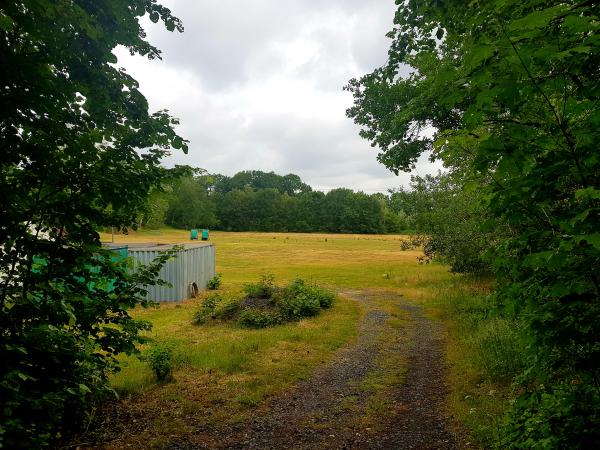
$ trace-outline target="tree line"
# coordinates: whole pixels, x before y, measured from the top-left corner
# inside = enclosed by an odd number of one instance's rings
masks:
[[[295,174],[279,175],[272,172],[252,171],[242,171],[231,177],[218,174],[212,175],[201,169],[188,169],[184,175],[164,184],[162,188],[154,191],[149,200],[147,212],[142,221],[143,225],[150,228],[156,228],[166,225],[183,229],[202,227],[231,231],[327,232],[338,233],[388,233],[405,232],[419,226],[418,212],[422,209],[417,203],[417,193],[409,190],[399,189],[386,194],[367,194],[344,188],[334,189],[326,193],[314,190]]]

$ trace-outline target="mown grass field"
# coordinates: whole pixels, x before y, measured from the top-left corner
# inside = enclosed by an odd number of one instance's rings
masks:
[[[128,410],[153,424],[154,431],[138,431],[138,439],[161,445],[161,436],[189,432],[190,418],[197,417],[215,427],[243,419],[252,408],[260,407],[263,400],[308,376],[315,367],[331,358],[337,349],[354,338],[363,309],[359,303],[339,295],[333,307],[314,318],[262,330],[246,330],[231,324],[192,325],[192,317],[201,300],[197,299],[177,304],[164,304],[156,309],[137,309],[132,314],[153,323],[151,338],[173,348],[175,361],[174,382],[158,384],[146,364],[134,357],[122,359],[123,370],[112,378],[113,387],[127,400]],[[299,277],[338,291],[349,288],[369,288],[395,292],[412,302],[423,304],[431,318],[447,322],[448,359],[452,367],[450,378],[453,389],[449,402],[450,412],[470,426],[491,426],[504,400],[488,393],[499,389],[486,382],[477,365],[473,364],[467,340],[459,332],[459,322],[450,303],[485,291],[485,284],[452,275],[443,264],[420,265],[417,260],[419,251],[400,251],[401,235],[340,235],[284,233],[243,233],[211,232],[210,239],[217,248],[217,272],[223,276],[222,291],[231,295],[241,291],[245,283],[256,282],[261,273],[274,273],[276,283],[281,284]],[[166,243],[190,242],[188,231],[162,230],[116,235],[115,243],[149,242]],[[102,235],[103,241],[110,241],[110,235]],[[393,312],[396,306],[390,304],[386,306]]]

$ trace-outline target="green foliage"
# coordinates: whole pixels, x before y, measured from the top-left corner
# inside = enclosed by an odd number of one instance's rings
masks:
[[[506,449],[538,448],[559,449],[585,449],[596,448],[600,440],[600,396],[597,386],[584,383],[570,383],[547,386],[540,386],[533,392],[529,392],[518,398],[504,425],[501,440],[496,447]]]
[[[255,171],[251,172],[241,172],[230,178],[215,174],[214,194],[211,198],[215,205],[220,228],[231,231],[274,231],[367,233],[400,232],[404,222],[397,218],[397,213],[388,207],[388,198],[380,194],[368,195],[361,192],[354,192],[348,189],[334,189],[326,194],[314,191],[303,183],[290,183],[297,188],[283,187],[276,181],[268,182],[262,180],[263,176],[284,180],[288,177],[298,177],[294,175],[281,176]]]
[[[236,320],[240,326],[248,328],[262,328],[317,315],[323,309],[330,308],[336,296],[330,291],[308,283],[301,279],[296,279],[283,288],[275,286],[273,274],[262,274],[258,283],[245,285],[244,289],[246,298],[225,298],[222,294],[215,293],[205,298],[201,305],[194,315],[193,324],[203,324],[211,320]]]
[[[211,320],[220,320],[227,321],[236,318],[241,308],[242,299],[228,296],[218,293],[212,293],[204,299],[199,307],[194,314],[193,323],[197,325],[205,324]]]
[[[277,191],[281,194],[285,194],[289,196],[296,196],[312,190],[312,188],[303,182],[298,175],[290,174],[284,176],[278,175],[273,172],[251,171],[244,171],[236,173],[233,177],[218,175],[214,177],[214,188],[216,192],[223,193],[239,190],[243,191],[247,189],[254,190],[273,189]]]
[[[208,280],[207,285],[207,289],[212,290],[218,290],[222,283],[222,275],[220,274],[215,274],[212,278]]]
[[[490,317],[479,322],[473,330],[470,345],[474,350],[474,361],[491,381],[498,382],[511,383],[515,378],[526,367],[527,363],[525,336],[522,323],[510,318],[496,317]]]
[[[249,308],[241,309],[238,319],[238,323],[245,328],[253,328],[258,329],[273,326],[281,323],[282,319],[279,314],[275,311],[262,310]]]
[[[459,324],[460,330],[460,337],[472,354],[470,359],[472,363],[482,374],[483,378],[493,382],[512,383],[527,365],[527,335],[524,322],[509,316],[498,314],[492,299],[479,295],[466,295],[460,292],[453,297],[447,298],[443,307],[453,320]]]
[[[274,275],[269,273],[264,273],[260,275],[259,282],[254,284],[246,284],[244,287],[244,291],[248,297],[253,298],[263,299],[267,299],[272,297],[275,290],[274,279]]]
[[[306,283],[301,279],[295,279],[290,284],[279,291],[275,298],[275,304],[277,309],[286,320],[296,320],[305,317],[310,317],[318,314],[321,308],[326,308],[330,307],[333,301],[334,297],[333,293],[324,289]]]
[[[406,230],[410,222],[407,211],[399,207],[398,201],[393,204],[390,197],[380,193],[369,195],[347,189],[333,189],[326,194],[315,190],[301,181],[297,175],[289,174],[284,176],[258,171],[243,171],[230,178],[219,174],[211,175],[202,169],[191,169],[179,180],[173,181],[151,197],[144,223],[149,227],[153,227],[162,220],[167,224],[176,228],[205,227],[215,227],[229,231],[273,231],[355,233],[396,233]]]
[[[209,228],[214,226],[217,222],[215,206],[208,196],[206,178],[202,174],[199,176],[182,178],[176,181],[173,189],[173,193],[170,197],[167,210],[165,216],[165,223],[176,228],[182,228],[186,229],[195,228]]]
[[[152,59],[161,57],[159,50],[146,41],[138,19],[147,13],[153,22],[162,21],[168,30],[184,30],[180,22],[164,7],[151,0],[119,1],[108,0],[63,2],[23,0],[3,3],[0,14],[0,67],[3,93],[0,97],[0,273],[0,430],[0,444],[7,448],[41,448],[52,444],[58,436],[75,430],[83,422],[92,403],[110,393],[106,376],[119,368],[115,356],[122,352],[133,353],[141,331],[149,328],[149,324],[133,319],[127,310],[138,305],[146,305],[144,285],[152,284],[160,267],[158,263],[136,274],[131,274],[125,261],[114,261],[114,255],[101,249],[97,229],[113,226],[122,228],[135,227],[145,208],[149,190],[159,187],[167,171],[160,167],[160,159],[173,148],[187,151],[187,143],[172,130],[177,121],[164,111],[149,114],[147,101],[138,89],[138,83],[117,65],[112,50],[119,45]]]
[[[304,281],[297,278],[279,292],[275,300],[276,307],[287,320],[296,320],[303,317],[310,317],[319,313],[320,307],[319,299],[311,288],[306,285]]]
[[[210,319],[216,318],[215,314],[217,307],[224,299],[222,295],[217,293],[213,293],[204,299],[201,305],[198,310],[194,314],[193,323],[198,325],[206,323]]]
[[[213,314],[215,319],[226,321],[231,320],[237,316],[241,308],[242,299],[234,298],[229,298],[218,304]]]
[[[171,347],[158,343],[154,343],[143,355],[144,360],[146,361],[156,377],[158,381],[164,381],[168,379],[172,376],[173,364],[173,352]]]
[[[481,192],[486,212],[510,231],[493,244],[492,268],[497,278],[497,299],[506,314],[513,314],[526,323],[532,346],[522,380],[524,393],[516,405],[506,430],[516,447],[562,447],[562,435],[573,439],[566,446],[573,448],[584,447],[597,425],[598,383],[600,376],[600,293],[598,225],[600,221],[600,160],[597,147],[600,113],[598,105],[600,46],[598,2],[498,0],[473,4],[456,0],[440,2],[423,0],[399,3],[388,64],[359,80],[351,80],[348,86],[356,101],[347,114],[363,127],[361,135],[380,148],[378,159],[393,171],[410,170],[421,153],[430,151],[450,168]],[[550,407],[559,405],[560,425],[548,420]],[[577,407],[579,393],[595,390],[596,394],[587,396],[584,410]],[[567,421],[566,411],[575,416]],[[420,132],[428,127],[433,133]]]
[[[411,211],[414,229],[421,233],[402,243],[404,249],[423,246],[425,258],[421,259],[426,262],[435,259],[448,264],[453,272],[462,273],[480,274],[490,273],[489,254],[495,243],[508,235],[507,229],[497,220],[493,220],[485,208],[480,192],[461,189],[458,175],[440,174],[436,176],[412,177],[412,191],[403,193],[410,197]]]

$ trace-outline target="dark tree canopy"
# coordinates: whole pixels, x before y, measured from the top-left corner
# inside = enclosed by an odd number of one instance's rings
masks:
[[[273,172],[266,172],[254,170],[252,171],[241,171],[230,177],[219,175],[215,176],[215,183],[214,187],[216,192],[225,193],[236,189],[241,190],[248,188],[256,190],[265,189],[276,189],[282,194],[286,194],[293,196],[301,194],[310,191],[311,187],[304,183],[302,181],[298,175],[290,174],[284,176],[276,174]]]
[[[133,351],[137,333],[148,326],[131,318],[126,311],[144,300],[141,285],[152,282],[152,274],[131,276],[123,265],[100,249],[97,228],[104,226],[135,227],[151,186],[159,186],[165,170],[158,164],[171,148],[187,150],[186,142],[172,130],[177,121],[163,111],[149,114],[147,101],[139,91],[137,82],[118,66],[112,50],[119,45],[151,59],[161,58],[159,50],[147,42],[138,18],[148,13],[152,22],[162,21],[168,30],[183,30],[181,22],[153,0],[17,0],[0,4],[0,298],[0,442],[8,448],[46,446],[66,422],[71,428],[83,419],[88,403],[107,389],[106,374],[115,367],[114,354]]]

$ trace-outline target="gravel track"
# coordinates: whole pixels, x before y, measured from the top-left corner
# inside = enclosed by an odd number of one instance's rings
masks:
[[[435,324],[423,316],[421,308],[411,304],[394,294],[383,294],[367,290],[345,292],[341,294],[365,304],[367,311],[360,325],[356,341],[340,350],[334,360],[320,368],[307,380],[299,383],[292,389],[270,401],[267,413],[256,413],[252,419],[217,436],[199,436],[196,442],[174,440],[165,448],[174,449],[222,448],[235,449],[453,449],[458,447],[448,428],[447,420],[441,412],[443,401],[447,392],[440,334]],[[387,395],[392,399],[389,409],[376,418],[379,422],[377,429],[357,427],[357,411],[363,410],[368,394],[357,386],[375,366],[380,349],[379,335],[390,330],[387,320],[388,314],[377,307],[374,300],[383,298],[398,303],[407,314],[407,325],[402,330],[402,344],[391,350],[400,352],[407,357],[408,365],[404,383],[391,387]],[[351,400],[356,409],[343,408],[343,402]]]

